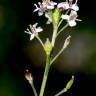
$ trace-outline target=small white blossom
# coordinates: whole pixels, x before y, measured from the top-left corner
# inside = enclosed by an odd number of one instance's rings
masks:
[[[72,1],[67,2],[69,1],[67,0],[66,2],[62,2],[63,7],[64,5],[64,9],[68,10],[66,9],[71,9],[75,11],[78,11],[79,10],[79,6],[78,8],[77,3],[72,4]]]
[[[64,2],[58,3],[57,8],[60,9],[65,9],[63,10],[71,9],[75,11],[78,11],[79,10],[79,6],[78,8],[77,3],[72,4],[72,2],[73,0],[68,2],[68,0],[65,1],[67,2]]]
[[[78,4],[73,4],[71,5],[67,3],[65,5],[65,9],[73,9],[74,11],[78,11],[79,9],[80,8],[76,5]]]
[[[50,2],[46,2],[40,3],[39,1],[38,5],[39,3],[39,7],[35,4],[34,4],[36,8],[34,11],[34,12],[38,11],[38,15],[40,16],[43,15],[43,14],[45,11],[54,9],[54,6],[58,4],[52,1],[48,1]]]
[[[54,9],[54,6],[58,4],[57,3],[52,1],[50,1],[49,3],[48,1],[47,8],[48,9]]]
[[[35,4],[34,4],[36,8],[33,12],[37,12],[38,10],[38,14],[39,16],[43,15],[43,12],[48,9],[47,8],[46,4],[42,3],[39,2],[38,5],[39,3],[39,7]]]
[[[38,32],[40,32],[44,30],[41,27],[37,27],[37,25],[38,23],[35,23],[34,25],[29,25],[30,29],[27,29],[27,31],[24,32],[30,34],[30,40],[34,39],[34,38],[38,34]],[[37,28],[36,28],[37,27]]]
[[[78,19],[77,18],[77,12],[72,10],[70,14],[71,15],[61,15],[61,18],[65,20],[67,20],[67,21],[69,25],[69,26],[74,27],[72,26],[76,26],[76,21],[82,21]]]

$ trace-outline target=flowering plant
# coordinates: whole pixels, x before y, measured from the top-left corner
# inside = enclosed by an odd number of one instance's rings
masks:
[[[60,51],[53,57],[53,55],[52,55],[54,50],[56,39],[63,30],[69,26],[72,27],[76,26],[76,21],[82,21],[76,18],[78,17],[77,12],[79,9],[79,8],[77,4],[77,0],[75,0],[75,2],[72,1],[74,0],[67,0],[64,2],[57,3],[50,0],[42,0],[42,2],[39,2],[38,5],[36,4],[33,5],[36,7],[33,12],[37,12],[39,17],[40,16],[44,15],[46,19],[48,19],[46,23],[47,24],[52,24],[53,26],[53,31],[52,38],[50,41],[49,38],[47,38],[45,43],[44,44],[39,35],[39,32],[41,32],[44,30],[40,27],[37,27],[38,23],[33,24],[35,25],[29,25],[29,27],[31,27],[24,32],[30,35],[30,40],[32,40],[36,37],[38,41],[39,41],[43,48],[45,52],[46,56],[46,64],[43,78],[40,91],[39,96],[42,96],[44,95],[45,88],[48,76],[48,75],[50,68],[54,62],[59,56],[68,46],[69,45],[71,36],[70,35],[66,38],[62,47]],[[27,69],[25,76],[25,77],[28,81],[32,88],[35,96],[38,96],[38,95],[34,86],[33,82],[33,78],[30,72]],[[74,76],[72,76],[71,81],[70,79],[68,83],[67,83],[65,88],[55,95],[53,96],[58,96],[62,94],[68,90],[72,85],[74,80]],[[65,20],[66,24],[61,28],[60,27],[61,23],[62,25]]]

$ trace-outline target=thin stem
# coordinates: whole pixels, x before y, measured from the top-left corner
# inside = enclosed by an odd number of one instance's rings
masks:
[[[64,93],[64,89],[62,90],[58,93],[55,95],[53,96],[59,96]]]
[[[47,55],[46,60],[45,73],[44,71],[43,79],[41,87],[39,96],[43,96],[46,84],[47,80],[50,67],[50,57],[51,56]]]
[[[33,92],[35,96],[38,96],[35,88],[33,82],[31,85]]]
[[[63,19],[61,19],[58,25],[58,29],[59,27],[63,21]],[[65,15],[68,14],[69,10],[67,10],[65,14]]]
[[[44,49],[44,45],[42,41],[39,36],[36,36],[36,37]]]
[[[65,26],[60,29],[56,36],[57,37],[62,31],[68,27],[68,22]]]
[[[51,66],[53,63],[60,55],[64,50],[64,48],[62,48],[58,53],[52,60],[50,63]]]
[[[58,29],[59,27],[63,21],[63,19],[61,19],[58,25]]]
[[[55,27],[53,29],[52,42],[51,43],[53,48],[55,43],[57,32],[58,28],[57,25],[52,26]]]
[[[58,96],[68,91],[71,87],[74,81],[74,77],[73,75],[70,81],[69,79],[69,82],[65,85],[67,86],[60,91],[60,92],[53,96]]]
[[[51,60],[50,65],[52,65],[52,64],[59,56],[67,47],[69,45],[71,36],[69,35],[65,40],[65,41],[62,48],[61,49],[53,59]]]

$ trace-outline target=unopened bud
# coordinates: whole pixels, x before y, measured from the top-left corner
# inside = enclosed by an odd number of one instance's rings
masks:
[[[64,45],[64,49],[67,48],[68,44],[69,46],[71,36],[69,35],[65,40]]]
[[[74,81],[74,77],[73,75],[70,81],[69,81],[64,89],[64,93],[65,92],[69,89],[70,89]]]
[[[45,44],[44,45],[44,49],[47,55],[51,55],[50,54],[52,50],[52,46],[50,40],[49,42],[49,38],[47,38]]]
[[[33,82],[32,74],[28,71],[30,70],[26,70],[25,77],[28,81],[31,86]]]

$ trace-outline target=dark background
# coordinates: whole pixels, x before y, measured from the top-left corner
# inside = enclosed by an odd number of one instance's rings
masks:
[[[28,83],[26,79],[25,81],[24,74],[26,69],[28,69],[31,71],[34,78],[34,83],[36,87],[38,94],[39,92],[41,83],[44,69],[45,55],[43,50],[39,43],[38,43],[36,39],[32,41],[29,41],[29,35],[25,34],[24,31],[27,27],[30,24],[34,24],[35,22],[39,22],[42,27],[47,28],[45,32],[39,33],[42,38],[44,42],[45,40],[44,36],[45,37],[49,36],[51,33],[47,31],[49,31],[51,27],[50,25],[43,25],[46,23],[46,19],[42,17],[38,17],[37,13],[33,13],[34,6],[35,5],[33,4],[40,0],[34,0],[34,2],[31,0],[0,0],[0,96],[33,96],[30,85]],[[48,81],[45,92],[45,96],[52,96],[63,88],[70,79],[72,75],[75,75],[75,80],[73,85],[71,89],[66,93],[61,96],[85,96],[92,95],[96,95],[95,89],[96,91],[96,27],[96,18],[95,9],[96,5],[95,4],[95,0],[79,0],[78,4],[80,8],[80,9],[78,13],[78,17],[83,21],[81,22],[77,22],[77,26],[73,28],[67,27],[69,28],[65,30],[65,34],[63,32],[57,40],[57,44],[55,50],[55,52],[57,52],[62,44],[66,36],[70,34],[72,35],[71,43],[68,49],[67,48],[55,63],[50,70]],[[60,46],[57,45],[60,44]]]

